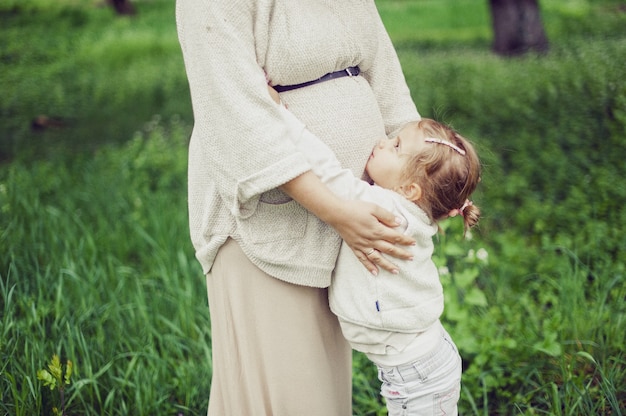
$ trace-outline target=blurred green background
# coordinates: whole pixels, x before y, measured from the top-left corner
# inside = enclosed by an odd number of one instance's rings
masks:
[[[67,415],[205,415],[211,372],[210,332],[204,282],[188,238],[186,198],[186,146],[193,121],[185,72],[175,30],[173,0],[134,0],[135,16],[117,16],[108,5],[89,0],[2,0],[0,7],[0,390],[0,415],[50,414],[61,405],[61,391],[44,386],[37,376],[55,353],[75,365],[70,384],[64,385],[63,398]],[[625,324],[626,178],[626,3],[608,0],[541,0],[539,4],[550,47],[548,54],[504,58],[491,53],[492,34],[488,3],[482,0],[377,0],[378,8],[397,49],[420,114],[449,123],[475,142],[484,163],[484,176],[476,200],[484,214],[480,227],[464,240],[457,221],[443,223],[445,233],[438,237],[436,257],[446,292],[445,324],[465,359],[460,413],[478,415],[618,415],[626,413]],[[374,368],[360,355],[354,354],[354,414],[385,415]]]

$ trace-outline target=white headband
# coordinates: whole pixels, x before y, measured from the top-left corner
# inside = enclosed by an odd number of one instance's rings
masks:
[[[446,140],[441,139],[437,138],[427,138],[426,137],[425,142],[432,143],[436,143],[448,146],[457,152],[462,155],[466,154],[465,150],[462,149],[456,145]]]

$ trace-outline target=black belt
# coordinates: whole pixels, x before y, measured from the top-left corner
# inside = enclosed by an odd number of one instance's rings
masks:
[[[330,80],[347,76],[357,76],[360,74],[360,70],[358,66],[353,67],[349,67],[343,70],[330,73],[326,74],[319,78],[315,80],[306,82],[300,84],[288,85],[285,86],[281,85],[276,85],[272,87],[278,92],[283,92],[292,90],[308,86]]]

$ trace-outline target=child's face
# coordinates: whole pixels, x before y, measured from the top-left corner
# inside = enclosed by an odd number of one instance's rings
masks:
[[[369,159],[366,165],[366,170],[371,179],[378,185],[384,188],[395,190],[400,186],[405,185],[402,180],[402,170],[410,155],[414,154],[428,144],[424,141],[425,136],[421,129],[415,124],[409,124],[401,130],[396,138],[390,139],[383,139],[375,146]]]

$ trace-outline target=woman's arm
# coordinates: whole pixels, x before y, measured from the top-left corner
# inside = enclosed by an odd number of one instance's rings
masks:
[[[259,6],[257,0],[178,0],[176,4],[177,27],[190,89],[194,116],[194,127],[192,135],[194,151],[202,153],[201,158],[205,166],[210,166],[211,176],[223,201],[236,213],[249,202],[254,207],[254,200],[262,193],[275,188],[306,171],[310,168],[302,155],[298,153],[288,138],[288,126],[269,96],[264,84],[265,76],[256,59],[256,38],[255,27],[263,20],[258,14],[269,12]]]
[[[410,258],[410,253],[393,244],[413,244],[413,239],[392,229],[400,224],[401,218],[397,218],[390,212],[375,204],[356,200],[346,200],[331,192],[324,181],[333,183],[335,191],[341,195],[352,195],[360,184],[369,186],[354,176],[347,170],[341,169],[341,165],[330,148],[306,130],[304,126],[290,113],[283,108],[284,113],[292,126],[291,138],[300,151],[305,153],[313,167],[313,171],[306,172],[281,187],[286,193],[322,220],[334,228],[353,251],[356,256],[371,273],[377,274],[377,265],[393,273],[398,267],[378,253],[365,256],[372,248],[397,258],[406,259]],[[282,105],[278,93],[268,85],[269,94],[278,105]]]
[[[398,232],[392,228],[400,225],[394,215],[375,204],[361,201],[350,201],[341,199],[331,192],[311,170],[282,185],[281,189],[319,218],[333,227],[352,249],[357,257],[371,273],[377,274],[377,265],[391,272],[397,272],[397,267],[380,254],[368,256],[364,255],[373,248],[378,251],[401,259],[411,259],[410,253],[394,244],[409,245],[414,243],[413,239]]]
[[[343,169],[331,149],[307,130],[305,126],[292,114],[285,109],[280,108],[292,127],[290,137],[300,152],[305,154],[314,169],[283,185],[282,189],[319,218],[335,228],[359,259],[371,273],[377,274],[377,265],[391,272],[398,268],[378,253],[365,256],[372,248],[398,258],[409,259],[411,254],[393,244],[413,244],[412,239],[390,228],[400,225],[394,215],[376,204],[354,200],[353,196],[359,193],[358,189],[371,186],[355,177],[348,169]],[[276,103],[281,105],[280,97],[272,87],[268,86],[269,94]]]

